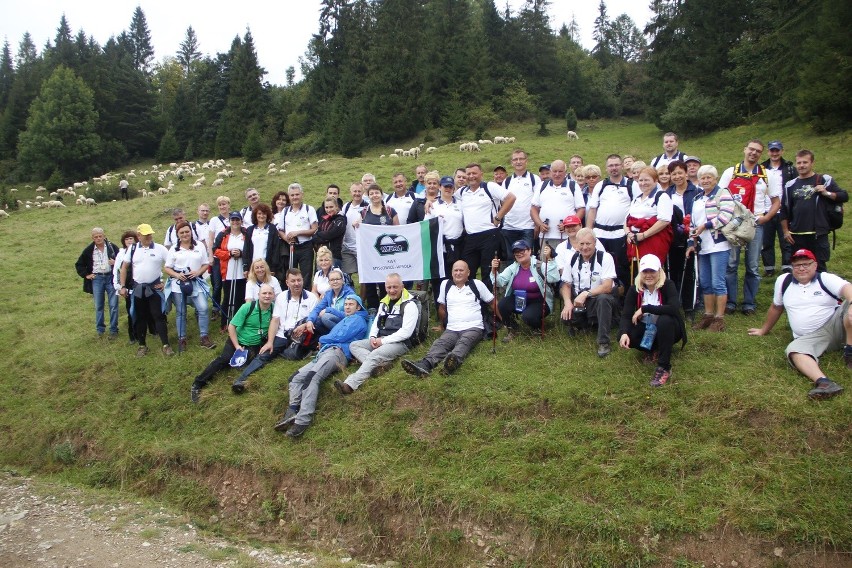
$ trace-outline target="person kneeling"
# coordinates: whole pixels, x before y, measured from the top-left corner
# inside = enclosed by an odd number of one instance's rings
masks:
[[[242,305],[230,321],[227,328],[229,340],[225,342],[221,354],[209,364],[207,368],[196,377],[191,387],[191,401],[195,403],[199,402],[201,389],[211,380],[216,373],[228,367],[232,358],[237,351],[247,350],[251,356],[256,355],[260,348],[266,341],[274,306],[273,301],[275,294],[272,286],[264,283],[259,292],[259,298],[256,302],[252,302]]]
[[[436,367],[443,362],[443,374],[451,374],[459,368],[467,355],[482,340],[485,328],[483,319],[482,304],[494,301],[494,297],[482,281],[469,279],[470,271],[466,262],[461,259],[452,265],[452,279],[442,282],[438,299],[439,318],[445,323],[446,330],[432,345],[424,358],[418,361],[402,360],[402,367],[408,373],[422,378],[426,376]]]
[[[336,372],[345,368],[352,359],[350,343],[365,336],[368,326],[368,314],[360,297],[353,293],[347,296],[344,302],[345,317],[333,327],[331,331],[319,339],[320,349],[315,357],[292,376],[289,386],[289,404],[284,416],[274,427],[276,431],[285,432],[288,437],[296,438],[302,435],[308,428],[314,415],[321,382]]]
[[[659,259],[651,253],[640,258],[639,266],[640,272],[625,296],[625,304],[621,319],[619,345],[626,349],[633,348],[646,352],[646,360],[652,361],[656,359],[657,365],[649,385],[656,387],[665,385],[672,376],[670,359],[674,344],[680,339],[684,347],[687,340],[684,321],[681,316],[679,297],[675,284],[666,278]]]

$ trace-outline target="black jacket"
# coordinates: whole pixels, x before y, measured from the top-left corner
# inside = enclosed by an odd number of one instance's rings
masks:
[[[93,294],[93,282],[85,277],[93,272],[93,259],[94,241],[84,249],[75,264],[75,268],[78,274],[83,280],[83,289],[85,293]],[[105,239],[105,245],[108,258],[114,260],[118,252],[118,247],[109,241]]]
[[[342,257],[342,244],[347,225],[347,218],[340,213],[332,216],[324,215],[320,218],[317,231],[313,236],[313,241],[315,250],[324,245],[331,250],[333,258],[340,260]]]
[[[268,233],[268,237],[266,255],[265,259],[270,268],[271,272],[278,274],[280,271],[279,261],[280,253],[279,249],[281,241],[278,231],[275,225],[271,223],[267,223]],[[256,225],[252,225],[246,229],[244,246],[242,254],[243,266],[244,271],[249,271],[252,263],[253,253],[253,249],[252,236]]]
[[[659,290],[661,297],[661,306],[648,305],[642,306],[644,313],[656,315],[668,315],[675,319],[682,335],[682,345],[687,344],[687,336],[685,324],[681,312],[681,304],[676,286],[671,279],[667,279],[663,286]],[[627,333],[634,327],[632,316],[638,308],[640,297],[634,283],[626,294],[619,327],[619,335]]]

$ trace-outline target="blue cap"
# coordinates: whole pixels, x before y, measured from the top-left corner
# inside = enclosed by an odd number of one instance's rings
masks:
[[[455,181],[453,177],[449,176],[443,176],[440,180],[440,184],[442,187],[445,186],[453,186],[455,185]]]
[[[230,361],[230,367],[239,367],[243,366],[246,362],[248,358],[248,349],[243,349],[241,350],[236,350],[233,355]]]
[[[539,171],[545,170],[550,171],[551,169],[551,164],[544,164],[540,166]]]
[[[783,150],[783,145],[780,140],[774,140],[770,142],[769,141],[768,148],[770,150]]]
[[[529,250],[531,247],[525,240],[521,239],[516,241],[512,245],[512,252],[519,250]]]
[[[242,221],[242,215],[238,212],[234,211],[232,212],[231,212],[229,216],[229,220],[236,219],[238,219]]]

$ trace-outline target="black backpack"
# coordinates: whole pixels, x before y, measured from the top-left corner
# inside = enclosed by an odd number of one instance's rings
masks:
[[[832,232],[832,249],[836,248],[836,230],[842,228],[844,219],[844,209],[841,203],[826,201],[826,217],[829,228]],[[823,180],[823,176],[819,174],[816,174],[816,185],[819,185]],[[818,199],[822,196],[817,195],[816,199]]]
[[[419,314],[416,329],[407,342],[413,347],[424,343],[428,337],[430,313],[429,305],[428,292],[424,291],[410,290],[411,299],[401,304],[399,317],[403,319],[405,308],[409,301],[414,303],[418,306]]]

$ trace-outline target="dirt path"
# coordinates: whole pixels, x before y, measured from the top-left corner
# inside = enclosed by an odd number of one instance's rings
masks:
[[[373,565],[357,564],[349,558],[322,558],[311,554],[267,548],[257,548],[203,535],[183,515],[143,501],[128,501],[112,494],[89,492],[5,473],[0,473],[0,566],[20,568],[36,567],[45,568],[87,567],[96,568],[193,567],[298,567],[302,566],[333,567],[341,566],[366,568]]]

